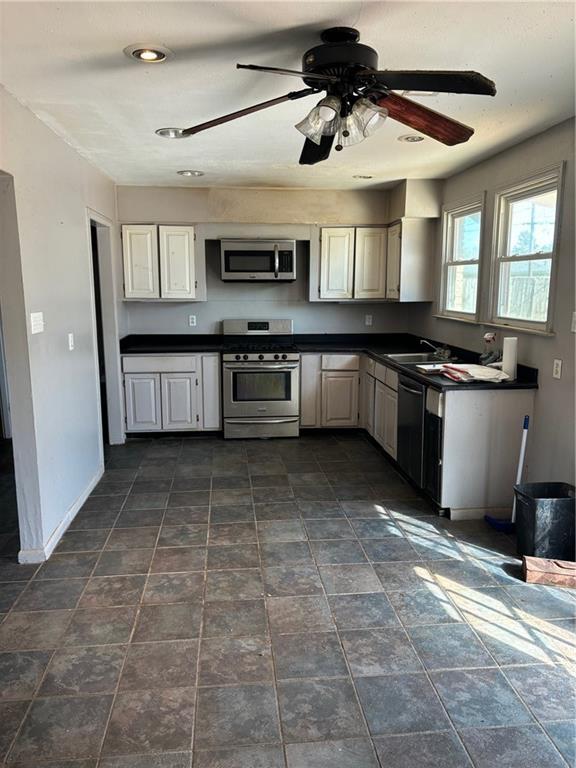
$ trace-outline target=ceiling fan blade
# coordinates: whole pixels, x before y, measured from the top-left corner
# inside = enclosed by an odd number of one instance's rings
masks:
[[[315,89],[311,88],[307,88],[299,91],[291,92],[282,96],[262,102],[197,125],[182,130],[182,136],[187,137],[222,124],[285,102],[302,98],[319,92]]]
[[[321,82],[327,82],[334,83],[339,81],[338,77],[327,75],[321,75],[313,73],[309,73],[288,69],[255,65],[236,64],[237,69],[244,69],[268,73],[284,75],[295,76]]]
[[[414,129],[440,142],[450,146],[465,142],[473,135],[474,130],[470,127],[397,94],[390,92],[384,94],[379,94],[375,103],[388,110],[389,117]]]
[[[493,81],[474,71],[402,71],[384,70],[365,73],[361,73],[361,77],[373,77],[375,81],[390,90],[405,90],[473,94],[495,96],[496,88]]]
[[[303,148],[299,161],[299,164],[304,165],[313,165],[327,159],[330,153],[335,136],[331,135],[325,135],[327,136],[322,136],[320,145],[318,145],[309,139],[306,139]]]

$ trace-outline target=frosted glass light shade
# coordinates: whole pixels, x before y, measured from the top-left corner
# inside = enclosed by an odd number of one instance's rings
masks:
[[[388,110],[375,104],[367,98],[361,97],[354,105],[352,112],[360,123],[362,132],[365,138],[374,134],[384,123],[388,115]]]
[[[296,129],[316,144],[320,145],[322,137],[326,135],[333,135],[337,132],[340,120],[339,115],[341,105],[340,101],[337,97],[329,96],[320,101],[303,120],[295,125]]]

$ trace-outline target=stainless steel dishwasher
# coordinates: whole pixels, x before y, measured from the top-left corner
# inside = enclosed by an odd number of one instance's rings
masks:
[[[398,383],[398,405],[397,462],[407,475],[422,489],[423,483],[424,420],[425,413],[426,387],[410,378],[400,375]]]

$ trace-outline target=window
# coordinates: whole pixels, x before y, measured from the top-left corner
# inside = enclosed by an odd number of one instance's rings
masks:
[[[504,191],[496,196],[495,221],[496,221],[492,308],[492,321],[501,324],[545,330],[549,329],[550,303],[559,201],[560,169],[554,170],[538,178]]]
[[[483,205],[482,199],[459,207],[445,210],[443,221],[443,261],[441,313],[445,315],[471,319],[475,319],[477,314],[477,305]]]

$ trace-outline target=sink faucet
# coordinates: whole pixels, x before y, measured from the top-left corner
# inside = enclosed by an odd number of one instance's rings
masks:
[[[420,339],[420,345],[425,345],[429,346],[440,359],[448,360],[451,356],[451,350],[445,346],[437,347],[433,344],[425,339]]]

